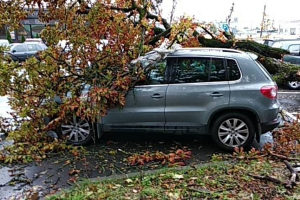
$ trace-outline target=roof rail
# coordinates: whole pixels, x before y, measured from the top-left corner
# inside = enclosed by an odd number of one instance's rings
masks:
[[[226,48],[215,48],[199,47],[201,48],[195,47],[197,48],[181,48],[174,50],[177,51],[217,51],[221,52],[236,53],[243,53],[243,52],[238,50]]]

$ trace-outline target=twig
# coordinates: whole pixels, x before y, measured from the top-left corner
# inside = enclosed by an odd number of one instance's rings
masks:
[[[201,193],[204,194],[213,194],[213,192],[208,190],[200,189],[192,188],[188,188],[188,190],[195,192]]]
[[[286,186],[286,183],[285,183],[280,180],[275,178],[268,175],[266,176],[262,176],[251,174],[249,173],[248,175],[256,179],[264,180],[272,182],[278,184],[285,186]]]
[[[283,155],[277,154],[271,151],[268,151],[269,154],[280,159],[291,161],[300,161],[300,159],[298,158],[291,158]]]
[[[296,172],[289,162],[285,160],[284,161],[284,162],[289,171],[290,171],[291,175],[290,180],[287,181],[286,187],[291,188],[296,185],[296,179],[298,176]]]

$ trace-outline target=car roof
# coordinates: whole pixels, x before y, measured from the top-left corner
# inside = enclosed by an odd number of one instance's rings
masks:
[[[15,46],[16,45],[26,45],[23,43],[12,43],[11,45]]]
[[[178,49],[168,55],[167,57],[192,57],[205,56],[214,57],[212,56],[219,57],[228,57],[237,58],[237,57],[241,58],[245,58],[249,59],[249,54],[245,52],[233,49],[223,48],[206,48],[202,47],[204,48],[184,48]]]

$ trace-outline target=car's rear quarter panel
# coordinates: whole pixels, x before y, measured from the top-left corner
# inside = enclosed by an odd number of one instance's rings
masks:
[[[270,99],[262,95],[260,90],[263,86],[267,86],[276,85],[271,79],[267,77],[268,75],[263,72],[260,67],[255,64],[251,58],[247,59],[241,58],[237,60],[239,66],[242,73],[242,78],[238,81],[230,81],[229,85],[231,93],[230,94],[230,103],[229,108],[240,108],[252,111],[256,114],[260,122],[263,123],[271,121],[277,117],[280,106],[277,99]]]

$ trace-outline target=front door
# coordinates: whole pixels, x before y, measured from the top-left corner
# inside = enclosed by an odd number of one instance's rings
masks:
[[[27,49],[25,44],[22,44],[14,46],[14,48],[12,50],[11,56],[14,61],[25,61],[27,58]]]
[[[166,124],[165,131],[171,133],[176,133],[180,134],[185,133],[206,133],[207,125],[209,118],[213,112],[219,109],[224,108],[229,106],[229,101],[230,91],[227,79],[227,73],[225,69],[224,58],[190,57],[182,57],[180,58],[174,58],[172,70],[171,81],[167,90],[167,94],[165,114],[166,116]]]
[[[126,97],[126,103],[124,107],[120,109],[116,108],[109,110],[107,116],[103,117],[102,120],[103,130],[106,131],[128,130],[129,131],[164,131],[165,121],[165,113],[166,93],[168,86],[165,80],[165,73],[166,61],[159,63],[160,67],[150,70],[148,74],[147,79],[139,85],[134,87],[133,89],[129,91]]]

